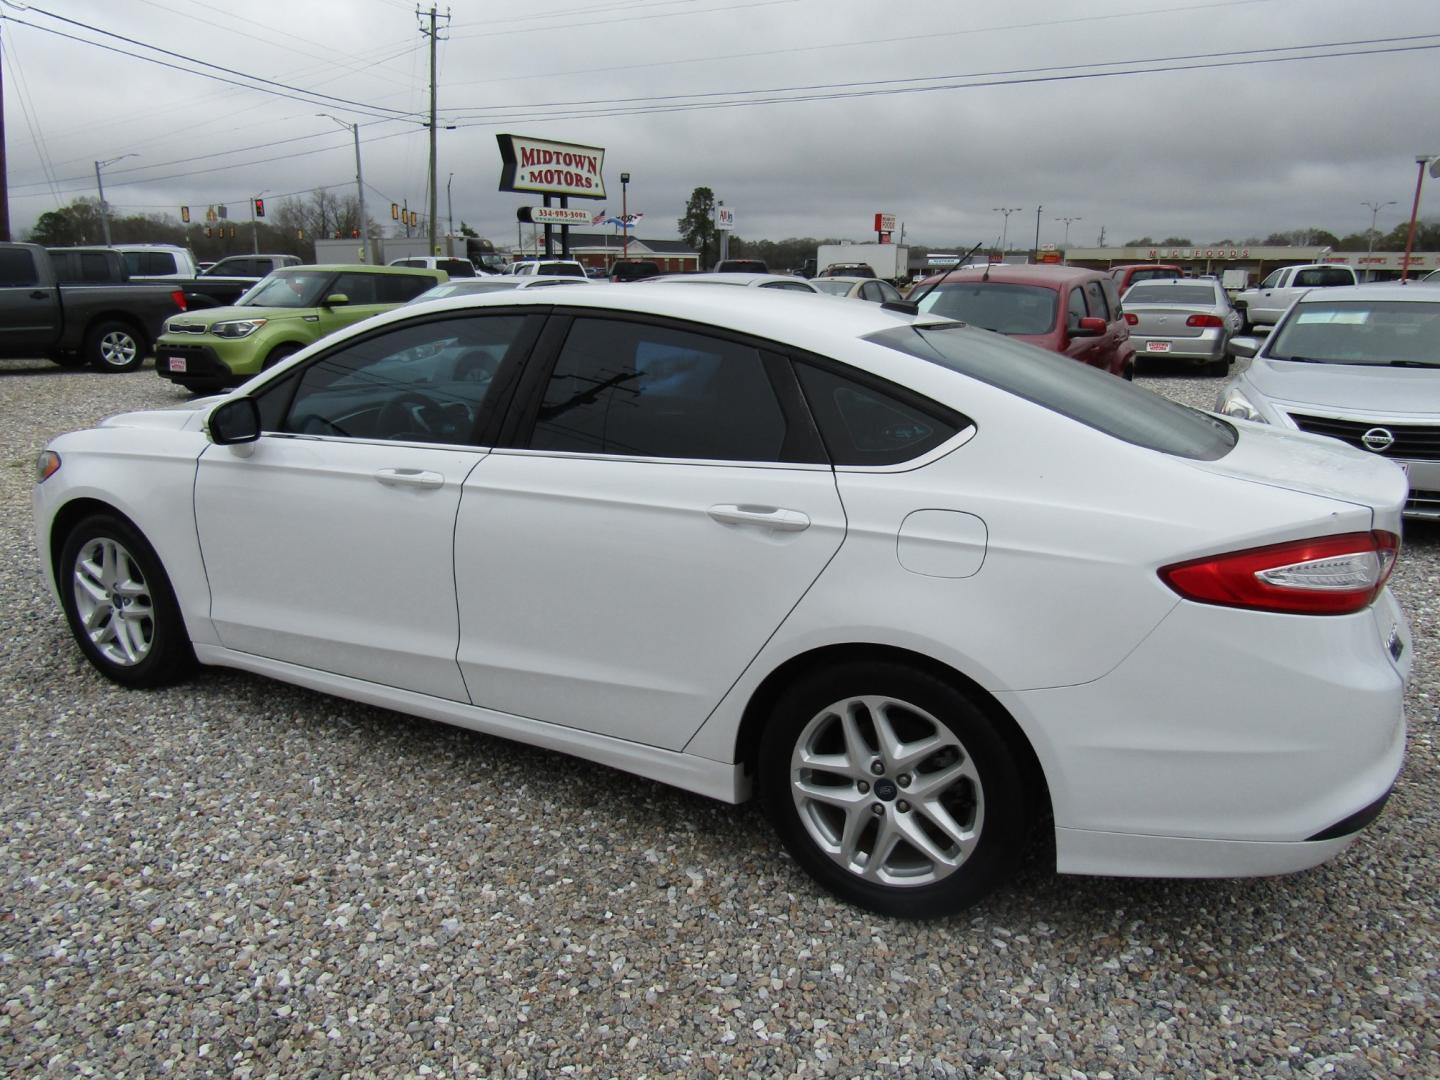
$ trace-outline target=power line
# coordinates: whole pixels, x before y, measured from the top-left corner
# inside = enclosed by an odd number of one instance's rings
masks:
[[[317,107],[335,107],[324,100],[311,100],[316,97],[343,102],[348,101],[297,88],[297,94],[287,93],[235,80],[145,56],[99,42],[90,40],[49,27],[34,24],[7,14],[0,14],[0,18],[13,24],[23,26],[107,51],[174,70],[251,90],[297,101]],[[368,111],[369,106],[355,104],[349,106],[350,110],[375,119],[408,119],[414,115],[398,110],[384,109],[391,116]],[[243,78],[257,78],[245,74]],[[305,94],[311,97],[301,97],[296,95]],[[155,47],[142,45],[145,49]]]
[[[487,38],[539,32],[549,33],[558,30],[565,30],[596,26],[612,25],[625,22],[646,21],[718,13],[729,14],[741,9],[793,4],[802,0],[752,0],[747,3],[733,3],[725,6],[698,10],[633,16],[588,22],[566,24],[562,26],[550,26],[455,35],[457,39]]]
[[[1176,64],[1177,58],[1159,58],[966,75],[928,77],[979,81],[955,81],[931,85],[876,88],[876,84],[856,82],[763,90],[670,95],[609,101],[599,100],[510,107],[517,110],[568,107],[582,111],[544,115],[516,112],[501,116],[457,116],[457,127],[493,126],[524,120],[534,122],[654,114],[793,102],[833,100],[989,87],[1072,81],[1140,74],[1250,66],[1279,63],[1440,49],[1440,41],[1427,44],[1344,50],[1308,55],[1216,60],[1198,63]],[[1128,65],[1125,70],[1075,72],[1076,68],[1115,66]],[[1242,57],[1262,49],[1203,55],[1219,57]],[[678,102],[678,98],[706,98],[720,96],[731,100]],[[1386,40],[1401,41],[1426,40],[1440,37],[1434,34]],[[1290,50],[1339,47],[1331,45],[1285,47]],[[1071,72],[1066,74],[1037,75],[1033,72]],[[644,102],[677,102],[672,104],[648,105]],[[993,77],[1022,74],[1021,78]],[[793,96],[757,97],[761,94]],[[885,84],[904,80],[881,80]],[[458,123],[469,118],[475,123]]]

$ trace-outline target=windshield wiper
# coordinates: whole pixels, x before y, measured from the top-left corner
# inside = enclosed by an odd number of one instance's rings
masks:
[[[1297,355],[1287,356],[1272,356],[1268,359],[1304,363],[1312,363],[1321,364],[1335,362],[1328,360]]]
[[[1385,362],[1385,366],[1391,366],[1413,368],[1427,368],[1440,367],[1440,364],[1430,362],[1415,360],[1391,360]]]

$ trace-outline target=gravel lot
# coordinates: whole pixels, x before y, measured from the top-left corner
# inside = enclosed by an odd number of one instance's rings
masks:
[[[118,411],[186,400],[147,369],[126,376],[64,372],[46,362],[0,361],[3,568],[5,753],[0,769],[0,1075],[199,1076],[994,1076],[1019,1077],[1440,1076],[1440,936],[1435,727],[1440,688],[1440,527],[1410,527],[1395,584],[1413,622],[1417,654],[1407,766],[1385,816],[1337,861],[1298,876],[1253,881],[1175,882],[1059,877],[1038,864],[983,906],[948,922],[917,925],[871,917],[821,895],[784,855],[761,816],[556,755],[216,669],[164,693],[124,692],[85,665],[39,577],[28,515],[33,456],[48,437]],[[1161,373],[1139,380],[1167,396],[1209,407],[1219,380]]]

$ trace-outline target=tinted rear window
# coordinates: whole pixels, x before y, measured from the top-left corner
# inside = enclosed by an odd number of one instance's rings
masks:
[[[1055,290],[1039,286],[1010,284],[995,282],[965,282],[938,286],[920,301],[920,310],[1006,334],[1037,335],[1047,334],[1055,328],[1057,297]]]
[[[1039,348],[982,334],[956,324],[902,326],[870,335],[866,340],[927,360],[1015,395],[1126,442],[1176,456],[1201,460],[1215,460],[1224,456],[1237,442],[1236,429],[1218,418],[1164,399],[1113,375]]]
[[[1126,295],[1126,302],[1130,304],[1157,303],[1168,303],[1192,305],[1212,305],[1217,302],[1215,291],[1211,286],[1146,284],[1133,287]]]

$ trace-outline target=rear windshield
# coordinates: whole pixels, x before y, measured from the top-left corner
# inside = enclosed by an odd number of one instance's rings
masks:
[[[585,272],[580,265],[573,263],[540,263],[535,272],[537,275],[568,277],[586,277]]]
[[[1273,334],[1265,355],[1272,359],[1338,364],[1420,367],[1440,367],[1440,302],[1380,301],[1326,301],[1322,299],[1298,304],[1282,327]]]
[[[854,283],[846,280],[829,279],[819,278],[810,282],[814,287],[822,292],[842,296],[847,294],[852,287]]]
[[[1130,285],[1142,281],[1179,276],[1178,272],[1173,268],[1168,267],[1164,268],[1154,268],[1140,269],[1132,271],[1129,278]]]
[[[1216,295],[1213,287],[1196,285],[1177,285],[1146,284],[1135,286],[1126,293],[1125,303],[1130,304],[1153,303],[1167,303],[1210,306],[1216,304]]]
[[[1069,358],[1022,343],[1008,341],[954,323],[902,326],[869,335],[866,340],[934,363],[996,387],[1128,443],[1180,457],[1213,461],[1224,456],[1237,442],[1236,429],[1219,418],[1167,400],[1122,379]]]
[[[445,272],[451,277],[474,277],[476,273],[473,264],[466,260],[456,259],[441,259],[436,261],[436,268]]]
[[[930,291],[920,302],[920,311],[958,320],[1004,334],[1041,335],[1051,332],[1056,326],[1057,294],[1055,290],[1038,286],[979,281],[942,285]]]

